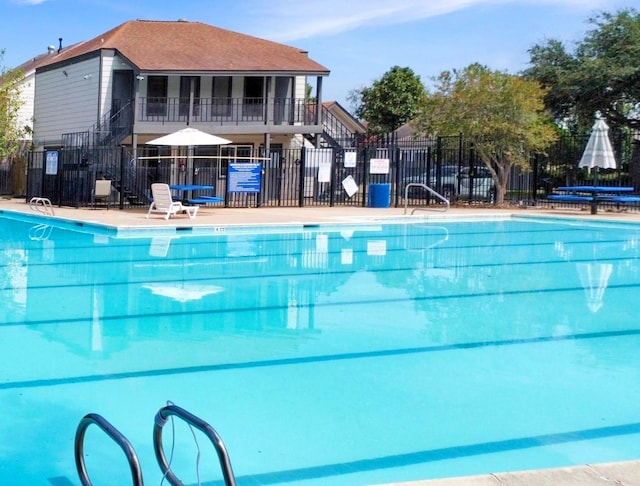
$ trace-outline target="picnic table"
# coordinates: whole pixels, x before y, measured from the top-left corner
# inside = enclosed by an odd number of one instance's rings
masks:
[[[636,196],[622,195],[634,191],[634,187],[622,186],[612,186],[578,185],[574,186],[562,186],[555,189],[564,194],[552,194],[546,197],[551,200],[574,203],[589,203],[591,208],[591,214],[597,214],[598,204],[602,202],[627,203],[636,202],[640,202],[640,196]]]
[[[175,185],[170,185],[171,190],[183,193],[181,200],[184,204],[206,204],[222,202],[223,198],[216,196],[198,194],[194,196],[192,192],[197,191],[199,192],[204,191],[214,191],[214,185],[184,184],[177,184]]]

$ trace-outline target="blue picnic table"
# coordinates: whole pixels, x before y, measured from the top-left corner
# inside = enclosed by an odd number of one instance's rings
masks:
[[[555,189],[565,194],[550,194],[547,199],[564,202],[578,202],[590,203],[591,209],[591,214],[597,214],[598,203],[603,202],[625,203],[640,202],[640,196],[621,195],[623,194],[633,192],[635,188],[626,186],[607,186],[585,185],[578,185],[574,186],[562,186]]]
[[[217,196],[200,194],[193,196],[193,191],[214,191],[214,185],[186,184],[177,184],[175,185],[170,185],[170,189],[174,191],[183,192],[182,202],[186,204],[208,204],[222,202],[223,198]]]

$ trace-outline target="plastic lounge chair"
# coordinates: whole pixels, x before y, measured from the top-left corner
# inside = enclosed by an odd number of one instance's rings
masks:
[[[108,210],[110,205],[111,185],[111,180],[101,180],[99,179],[95,181],[93,196],[93,208],[95,209],[97,201],[102,201],[106,202],[107,208]]]
[[[150,205],[149,210],[146,217],[148,218],[153,213],[163,214],[165,219],[169,219],[179,213],[186,213],[192,220],[197,214],[199,206],[185,206],[179,201],[173,201],[170,188],[168,184],[158,183],[151,184],[151,188],[153,200]]]

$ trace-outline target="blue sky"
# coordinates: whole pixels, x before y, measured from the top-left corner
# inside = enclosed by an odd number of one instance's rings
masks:
[[[378,79],[394,65],[411,68],[428,87],[432,78],[444,70],[464,67],[476,61],[491,68],[516,73],[527,67],[529,48],[550,38],[561,40],[571,47],[583,38],[589,26],[587,20],[602,11],[614,12],[622,8],[640,9],[640,0],[325,0],[318,2],[283,0],[185,0],[181,1],[149,0],[0,0],[2,24],[0,31],[0,49],[6,49],[2,67],[14,67],[34,56],[45,52],[48,45],[57,45],[61,36],[65,45],[92,38],[128,20],[176,20],[181,18],[205,23],[275,41],[307,50],[311,58],[332,70],[323,87],[323,100],[336,100],[350,110],[349,93]]]

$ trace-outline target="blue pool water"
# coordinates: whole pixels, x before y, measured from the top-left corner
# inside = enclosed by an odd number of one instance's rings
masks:
[[[239,485],[359,485],[635,459],[640,453],[640,330],[638,308],[640,277],[640,226],[556,220],[516,219],[268,228],[225,228],[159,233],[116,233],[85,225],[44,226],[6,213],[0,219],[2,281],[0,320],[0,404],[0,484],[69,486],[79,484],[73,457],[73,438],[80,419],[88,412],[100,413],[128,438],[140,458],[146,485],[163,481],[153,451],[152,433],[154,413],[170,401],[203,418],[217,430],[226,443]],[[173,450],[172,469],[187,484],[219,484],[221,476],[215,453],[205,438],[177,421],[164,428],[165,451]],[[94,484],[132,484],[123,453],[96,427],[88,428],[85,443],[87,468]]]

